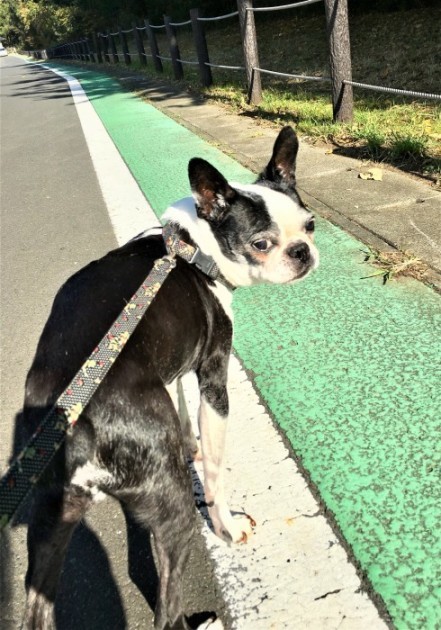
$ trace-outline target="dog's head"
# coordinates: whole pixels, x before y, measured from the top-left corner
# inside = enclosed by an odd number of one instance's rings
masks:
[[[187,199],[177,203],[168,212],[165,217],[178,222],[187,230],[203,252],[212,256],[226,279],[234,286],[245,286],[263,282],[278,283],[291,283],[304,277],[318,265],[319,255],[314,243],[314,218],[302,202],[295,188],[295,165],[298,148],[297,136],[291,127],[284,127],[276,140],[270,161],[255,183],[250,185],[242,185],[228,182],[218,170],[201,158],[193,158],[189,164],[189,178],[195,204],[188,204]],[[183,219],[182,212],[193,213],[191,220]]]

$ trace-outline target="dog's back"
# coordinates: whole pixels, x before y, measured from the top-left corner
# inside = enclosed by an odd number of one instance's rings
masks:
[[[163,238],[159,236],[139,238],[91,263],[71,277],[60,289],[55,298],[50,315],[41,335],[33,362],[27,377],[25,401],[25,411],[28,416],[30,409],[52,404],[84,363],[151,270],[154,261],[166,254]],[[212,313],[213,308],[207,309],[207,303],[214,304],[212,292],[207,289],[207,277],[178,259],[176,268],[161,289],[148,311],[148,315],[138,326],[118,360],[96,394],[96,399],[107,398],[114,379],[123,371],[126,388],[132,379],[153,378],[156,371],[163,382],[169,382],[177,376],[180,370],[184,372],[197,367],[201,346],[213,325],[212,317],[222,318],[222,311]],[[28,421],[29,431],[36,428]],[[194,349],[189,357],[187,346]],[[126,369],[126,363],[130,363],[130,369]]]

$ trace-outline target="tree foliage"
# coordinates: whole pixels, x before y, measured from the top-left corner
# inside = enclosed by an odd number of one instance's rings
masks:
[[[15,0],[1,0],[0,5],[0,36],[5,39],[7,45],[15,45],[19,43],[21,38],[20,25],[20,19],[17,13],[17,8]]]
[[[113,29],[119,24],[127,27],[134,20],[140,20],[147,17],[154,23],[161,24],[164,14],[171,16],[175,20],[187,20],[191,8],[198,7],[204,16],[214,16],[233,11],[237,8],[237,0],[0,0],[0,36],[5,39],[7,45],[28,48],[46,48],[61,42],[81,37],[95,29],[100,30]],[[365,12],[375,10],[389,11],[435,4],[440,0],[349,0],[350,12]],[[284,3],[290,0],[254,0],[255,6],[269,6]],[[299,11],[323,11],[321,4],[316,4]],[[265,19],[271,19],[271,14],[265,13]]]
[[[46,48],[54,43],[71,35],[77,30],[83,26],[82,14],[74,4],[70,5],[60,6],[49,0],[2,0],[0,6],[0,36],[4,38],[8,46],[20,46],[28,48]]]

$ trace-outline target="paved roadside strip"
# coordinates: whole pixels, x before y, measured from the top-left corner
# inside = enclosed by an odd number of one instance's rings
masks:
[[[226,486],[232,508],[248,510],[258,522],[256,534],[246,546],[230,548],[220,543],[205,525],[203,529],[209,551],[215,562],[215,571],[232,620],[231,627],[240,629],[303,628],[313,623],[317,628],[382,628],[386,626],[366,593],[362,592],[360,579],[293,460],[238,360],[233,358],[229,387],[232,411],[227,441],[227,465]],[[157,224],[156,218],[137,195],[138,185],[119,163],[117,190],[121,190],[121,176],[124,180],[123,188],[127,191],[126,203],[120,206],[118,191],[114,202],[114,179],[108,173],[114,149],[108,145],[111,141],[75,78],[58,71],[69,83],[105,201],[111,208],[110,216],[119,243],[147,227]],[[197,403],[196,385],[190,377],[185,386],[195,419]],[[196,485],[203,472],[197,465],[194,472]],[[158,117],[155,127],[168,124]]]

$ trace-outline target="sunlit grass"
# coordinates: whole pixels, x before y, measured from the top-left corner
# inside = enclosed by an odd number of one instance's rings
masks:
[[[441,173],[441,107],[418,102],[406,103],[376,98],[355,99],[354,119],[351,124],[335,124],[332,119],[332,109],[329,94],[296,89],[289,92],[275,88],[268,88],[264,90],[262,102],[257,106],[247,105],[245,92],[237,85],[231,84],[223,86],[215,86],[205,91],[208,96],[235,109],[255,115],[277,124],[294,124],[299,132],[311,138],[333,143],[338,146],[357,149],[360,157],[375,160],[386,160],[398,166],[405,166],[429,173]]]

